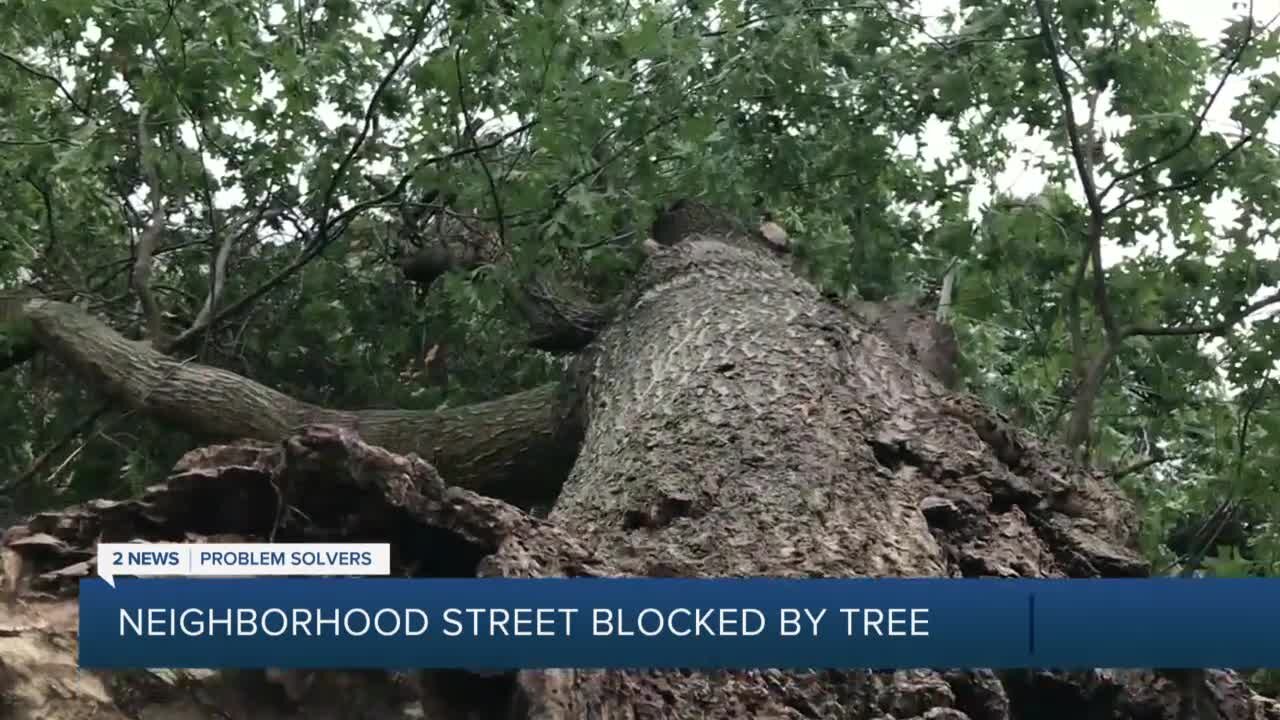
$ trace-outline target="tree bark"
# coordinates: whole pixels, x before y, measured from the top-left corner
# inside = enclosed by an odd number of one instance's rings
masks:
[[[1062,455],[1018,433],[971,398],[950,393],[918,364],[833,305],[730,222],[713,231],[704,220],[673,218],[665,226],[687,228],[669,249],[652,258],[628,306],[592,348],[582,451],[549,519],[624,574],[648,576],[968,576],[1037,577],[1144,575],[1148,570],[1134,550],[1135,517],[1120,492],[1096,475],[1073,474]],[[983,672],[633,672],[561,670],[521,672],[518,681],[532,717],[772,718],[851,717],[1009,718],[1019,716],[1036,703],[1032,676]],[[1066,717],[1083,717],[1106,694],[1115,717],[1127,717],[1125,683],[1083,676]],[[528,572],[520,544],[501,547],[490,561],[503,575]]]
[[[1089,459],[1094,414],[1097,400],[1101,391],[1103,382],[1113,359],[1119,351],[1119,341],[1107,341],[1106,345],[1093,357],[1087,362],[1085,371],[1076,389],[1064,443],[1078,462],[1087,463]]]
[[[215,504],[240,525],[220,528],[207,518],[198,532],[260,536],[280,520],[260,507],[297,506],[281,532],[303,533],[305,523],[329,528],[322,536],[383,532],[415,574],[471,572],[484,576],[572,576],[581,575],[843,577],[871,576],[1060,577],[1144,576],[1150,571],[1136,550],[1136,517],[1128,500],[1102,475],[1074,467],[1066,453],[1023,434],[971,397],[949,391],[915,359],[875,333],[859,318],[828,302],[742,227],[687,203],[673,208],[654,237],[661,242],[612,322],[582,355],[574,393],[538,390],[444,417],[340,412],[311,407],[227,372],[175,362],[107,332],[82,313],[44,301],[29,301],[26,312],[41,343],[112,393],[163,417],[214,432],[280,436],[292,424],[323,422],[340,426],[291,436],[273,451],[224,448],[190,454],[174,477],[139,503],[101,505],[31,521],[26,535],[66,532],[43,547],[103,536],[108,526],[136,531],[161,524],[172,534]],[[515,718],[909,718],[991,720],[1040,717],[1175,720],[1180,695],[1177,682],[1150,671],[1021,672],[959,671],[601,671],[524,670],[474,693],[431,706],[431,717],[487,717],[495,693],[509,694]],[[557,441],[582,427],[581,449],[545,523],[508,505],[446,484],[485,487],[479,467],[512,467],[540,449],[574,447]],[[1231,672],[1204,675],[1221,718],[1276,720],[1280,709],[1252,695]],[[423,525],[444,531],[472,550],[438,554],[439,540],[418,542]],[[426,672],[424,702],[460,685],[456,676]],[[425,449],[441,470],[373,446],[397,443]],[[468,568],[441,567],[445,554],[470,558]],[[224,488],[220,503],[183,501]],[[269,503],[277,487],[291,494]]]

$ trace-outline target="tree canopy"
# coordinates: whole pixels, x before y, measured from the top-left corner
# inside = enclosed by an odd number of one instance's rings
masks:
[[[173,357],[230,370],[309,403],[337,408],[453,408],[539,386],[565,373],[564,356],[529,329],[538,288],[552,282],[592,306],[607,306],[639,263],[655,210],[669,197],[696,197],[751,217],[766,213],[791,236],[796,267],[841,303],[901,298],[932,307],[941,296],[964,358],[958,383],[1032,431],[1067,442],[1081,461],[1110,471],[1141,502],[1147,551],[1165,571],[1280,575],[1280,407],[1277,392],[1280,196],[1280,37],[1273,17],[1237,1],[1219,38],[1162,17],[1158,2],[1107,0],[1007,0],[929,4],[894,1],[816,4],[800,0],[576,3],[568,0],[306,1],[17,0],[0,5],[0,183],[0,286],[8,299],[39,296],[76,304]],[[81,498],[131,496],[194,445],[191,429],[148,420],[102,396],[43,351],[18,312],[0,317],[0,484],[13,514]],[[1024,166],[1044,183],[1010,182],[1009,169]]]

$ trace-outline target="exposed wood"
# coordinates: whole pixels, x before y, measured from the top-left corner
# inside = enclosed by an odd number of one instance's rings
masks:
[[[1033,717],[1043,694],[1052,693],[1064,717],[1090,717],[1085,710],[1104,708],[1106,717],[1174,720],[1179,686],[1148,671],[994,672],[980,670],[873,672],[607,672],[566,670],[478,673],[435,671],[421,673],[272,670],[266,671],[139,671],[86,674],[75,671],[76,581],[92,571],[93,544],[98,537],[109,540],[253,541],[279,530],[279,540],[341,541],[346,538],[379,539],[393,544],[393,574],[421,576],[612,576],[625,573],[632,558],[604,553],[595,540],[610,529],[585,536],[571,526],[537,520],[506,503],[448,485],[429,463],[372,446],[347,429],[313,425],[274,445],[242,444],[205,448],[184,456],[173,475],[134,501],[90,503],[42,515],[6,533],[6,555],[23,554],[32,588],[42,593],[0,610],[0,677],[9,699],[6,716],[21,720],[76,717],[151,717],[337,720],[403,718],[418,704],[429,718],[527,717],[580,718],[613,717],[689,718],[694,717],[880,717],[967,720]],[[1214,671],[1203,674],[1206,703],[1232,720],[1274,718],[1278,704],[1255,695],[1231,673]],[[944,553],[958,552],[967,533],[963,496],[957,496],[948,513],[937,498],[920,503]],[[786,563],[794,569],[805,557],[777,555],[784,547],[753,544],[766,523],[744,518],[736,523],[743,534],[719,553],[728,558],[762,557],[760,564]],[[836,499],[831,508],[781,509],[782,515],[807,513],[827,527],[858,521],[859,510]],[[659,542],[699,538],[674,526],[631,530]],[[985,550],[999,556],[1027,539],[1025,535]],[[892,537],[880,539],[880,555],[916,549],[895,546]],[[725,492],[726,505],[751,505],[751,499]],[[276,503],[295,509],[276,527]],[[702,518],[697,521],[718,528],[730,523]],[[828,477],[812,484],[820,491],[831,487]],[[682,545],[696,555],[701,545]],[[848,483],[859,498],[867,494]]]

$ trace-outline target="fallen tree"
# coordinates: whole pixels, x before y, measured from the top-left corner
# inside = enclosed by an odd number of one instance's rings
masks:
[[[906,340],[891,333],[901,322],[873,324],[824,298],[742,225],[696,203],[678,203],[654,225],[655,251],[607,326],[585,348],[564,384],[446,413],[345,412],[305,405],[239,376],[161,356],[146,344],[128,342],[71,306],[30,299],[22,307],[39,343],[104,391],[160,419],[214,435],[258,438],[192,451],[165,482],[132,501],[94,503],[36,516],[5,534],[6,575],[25,605],[10,612],[0,649],[0,670],[15,717],[399,717],[405,704],[420,704],[428,717],[613,717],[1153,718],[1280,718],[1280,705],[1252,694],[1234,673],[987,671],[982,670],[653,672],[557,670],[503,674],[267,673],[195,675],[142,673],[85,678],[73,672],[74,579],[88,575],[96,541],[380,538],[394,545],[394,572],[417,576],[739,576],[1142,577],[1151,571],[1135,550],[1136,519],[1129,502],[1103,475],[1070,465],[1061,449],[1024,434],[970,396],[949,391]],[[534,520],[510,498],[554,497],[547,520]],[[530,459],[562,457],[563,466]]]

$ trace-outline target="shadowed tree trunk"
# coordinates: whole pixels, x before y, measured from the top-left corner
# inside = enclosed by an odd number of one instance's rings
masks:
[[[381,536],[396,547],[396,567],[409,574],[851,577],[855,576],[1046,577],[1144,576],[1149,570],[1135,550],[1136,519],[1128,501],[1102,476],[1070,467],[1060,450],[1027,437],[969,396],[953,393],[899,342],[872,332],[856,315],[829,303],[743,227],[702,206],[683,202],[654,226],[657,248],[611,323],[581,355],[570,383],[444,414],[341,412],[308,406],[230,373],[174,362],[140,344],[125,341],[64,306],[32,300],[25,307],[40,343],[114,395],[169,421],[224,435],[245,434],[282,443],[192,452],[169,480],[135,505],[90,506],[11,530],[7,553],[21,555],[50,587],[74,574],[62,566],[91,552],[91,539],[156,538],[184,532],[288,539],[310,524],[309,537]],[[724,672],[550,670],[485,677],[463,673],[423,673],[417,696],[431,718],[910,718],[992,720],[1014,718],[1178,718],[1183,685],[1155,672],[823,671],[746,671]],[[511,496],[530,457],[568,457],[573,464],[545,523],[494,497]],[[1280,708],[1251,694],[1232,673],[1209,673],[1195,680],[1223,718],[1280,718]],[[300,707],[293,716],[253,707],[232,717],[393,717],[366,699],[360,713],[342,715],[291,681],[282,683]],[[440,532],[465,548],[463,565],[442,559]],[[298,518],[284,520],[259,508],[280,502],[299,508]],[[200,515],[221,492],[219,522]],[[0,667],[15,662],[0,643]],[[272,500],[278,487],[290,488],[288,497]]]

